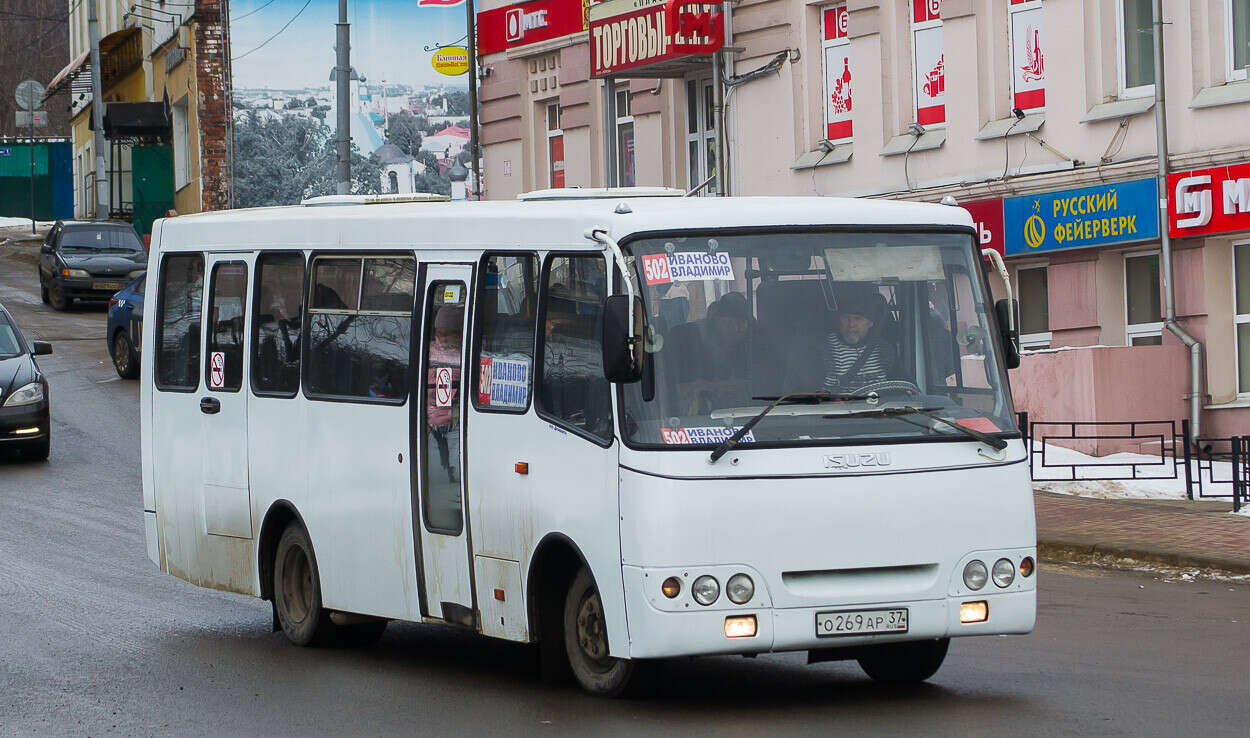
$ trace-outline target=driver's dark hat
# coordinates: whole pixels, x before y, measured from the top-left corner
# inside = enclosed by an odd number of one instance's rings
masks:
[[[884,298],[876,287],[870,284],[862,283],[850,283],[842,286],[836,291],[837,309],[840,314],[852,314],[868,318],[874,322],[879,322],[883,310]]]

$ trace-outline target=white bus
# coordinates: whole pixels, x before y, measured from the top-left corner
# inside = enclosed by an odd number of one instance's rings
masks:
[[[952,637],[1031,632],[1035,617],[1035,523],[1025,450],[1013,411],[1005,369],[1017,362],[1008,301],[993,304],[972,220],[960,207],[826,198],[667,198],[665,190],[536,192],[515,202],[370,202],[359,196],[318,198],[299,206],[188,215],[156,222],[150,258],[151,318],[144,324],[141,399],[144,514],[148,555],[165,572],[202,586],[271,600],[275,627],[297,644],[374,642],[390,620],[442,623],[509,640],[539,643],[545,669],[572,673],[589,692],[612,695],[624,689],[639,661],[673,656],[808,651],[810,661],[856,659],[874,680],[918,682],[936,673]]]

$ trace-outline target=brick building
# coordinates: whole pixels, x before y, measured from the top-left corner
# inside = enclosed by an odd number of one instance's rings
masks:
[[[109,170],[111,201],[108,214],[96,212],[87,3],[66,0],[69,10],[69,61],[48,86],[53,93],[69,92],[71,108],[75,182],[75,216],[131,219],[141,235],[149,232],[151,221],[174,208],[179,214],[226,208],[231,206],[230,75],[227,0],[192,0],[186,3],[135,4],[122,0],[97,0],[98,10],[106,137],[110,147]]]

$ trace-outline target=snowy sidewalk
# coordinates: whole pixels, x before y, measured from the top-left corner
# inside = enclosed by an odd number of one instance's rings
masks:
[[[1087,560],[1094,558],[1128,559],[1188,568],[1216,569],[1235,574],[1250,575],[1250,517],[1229,514],[1227,502],[1199,502],[1139,499],[1096,499],[1039,491],[1035,495],[1039,555],[1050,558]]]

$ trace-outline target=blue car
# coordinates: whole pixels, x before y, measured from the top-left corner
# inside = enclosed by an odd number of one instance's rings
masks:
[[[144,304],[145,273],[134,279],[109,300],[106,337],[113,364],[119,376],[124,379],[137,379],[139,375],[141,342]]]

